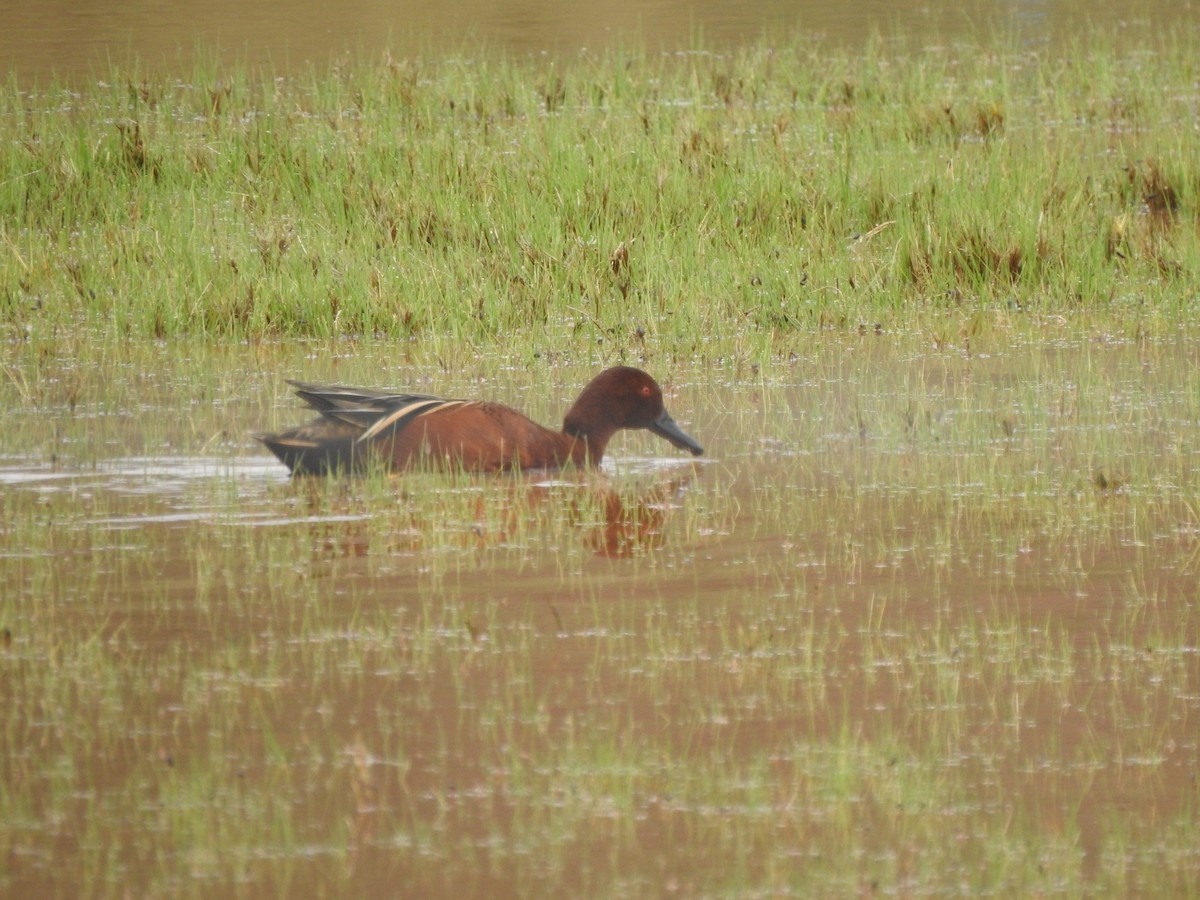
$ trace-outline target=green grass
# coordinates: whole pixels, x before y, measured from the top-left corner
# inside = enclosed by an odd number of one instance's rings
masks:
[[[424,352],[450,360],[515,335],[529,357],[599,342],[615,353],[649,351],[699,358],[801,347],[813,327],[919,326],[958,346],[982,325],[1070,315],[1128,331],[1160,331],[1195,314],[1197,178],[1189,134],[1194,99],[1189,30],[1131,46],[1097,35],[1053,55],[973,45],[917,53],[877,45],[862,57],[812,41],[662,57],[624,50],[567,65],[524,63],[471,54],[440,61],[363,62],[296,78],[213,66],[175,79],[119,70],[80,92],[3,90],[0,109],[10,137],[0,149],[1,320],[15,337],[90,330],[121,338],[416,337]]]

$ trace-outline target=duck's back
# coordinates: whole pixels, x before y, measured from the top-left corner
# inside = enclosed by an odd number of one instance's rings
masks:
[[[489,402],[462,402],[443,405],[412,417],[400,427],[378,435],[379,452],[399,468],[423,464],[451,470],[458,468],[473,471],[521,470],[559,467],[566,464],[583,462],[583,444],[561,433],[543,427],[516,410],[501,404]]]

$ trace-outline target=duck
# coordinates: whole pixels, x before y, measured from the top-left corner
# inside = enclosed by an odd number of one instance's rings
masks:
[[[536,423],[516,409],[495,402],[445,398],[427,394],[386,391],[288,380],[298,397],[321,415],[306,424],[276,433],[253,434],[295,475],[322,475],[365,472],[374,466],[393,473],[420,466],[474,472],[523,471],[599,465],[613,436],[620,430],[647,430],[697,457],[705,452],[700,444],[678,426],[665,407],[661,386],[649,374],[635,367],[618,366],[606,369],[591,380],[565,414],[561,430],[556,431]]]

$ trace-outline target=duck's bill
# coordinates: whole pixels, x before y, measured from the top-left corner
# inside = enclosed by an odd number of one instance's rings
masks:
[[[648,427],[650,431],[665,439],[678,448],[686,450],[697,456],[702,455],[704,451],[701,445],[693,438],[682,430],[664,410],[662,415]]]

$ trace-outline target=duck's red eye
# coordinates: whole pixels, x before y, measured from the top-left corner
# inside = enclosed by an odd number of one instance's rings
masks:
[[[652,391],[649,385],[645,385],[641,387],[640,392],[643,397],[651,397]]]

